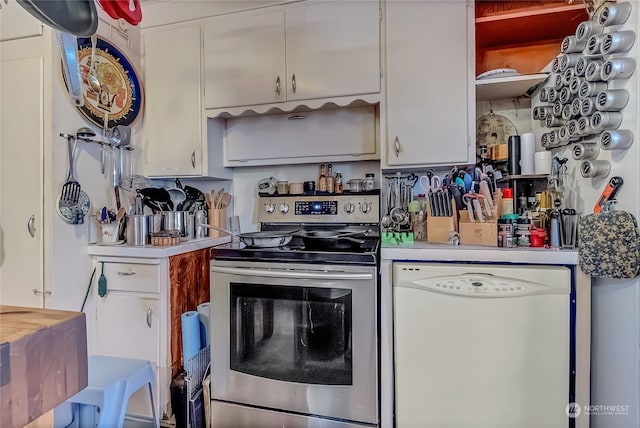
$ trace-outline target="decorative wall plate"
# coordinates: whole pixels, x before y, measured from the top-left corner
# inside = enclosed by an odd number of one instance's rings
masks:
[[[87,78],[91,65],[91,38],[78,38],[78,57],[82,78],[82,93],[84,101],[84,105],[78,108],[82,115],[99,128],[103,128],[106,114],[108,114],[108,128],[118,125],[134,125],[140,117],[143,105],[143,90],[136,71],[126,56],[110,42],[98,35],[96,46],[94,68],[101,86],[97,93],[88,83]]]
[[[507,144],[509,135],[517,135],[517,130],[514,124],[509,119],[504,116],[491,112],[478,118],[476,122],[476,133],[477,145],[478,147],[482,146],[491,147],[500,144]]]

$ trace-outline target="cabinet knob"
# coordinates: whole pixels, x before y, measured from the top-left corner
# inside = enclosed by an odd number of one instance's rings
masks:
[[[395,149],[395,153],[396,157],[399,157],[400,147],[399,139],[397,135],[394,142]]]
[[[276,83],[276,93],[279,97],[281,93],[280,84],[280,76],[277,76]]]
[[[292,76],[292,87],[293,93],[296,93],[297,84],[296,83],[296,77],[294,73]]]

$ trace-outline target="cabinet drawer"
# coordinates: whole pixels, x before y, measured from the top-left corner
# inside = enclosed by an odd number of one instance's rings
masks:
[[[160,266],[158,265],[123,263],[108,263],[104,262],[104,274],[107,280],[107,290],[117,290],[143,292],[160,293]]]

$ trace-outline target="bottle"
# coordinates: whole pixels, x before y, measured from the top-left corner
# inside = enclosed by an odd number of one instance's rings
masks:
[[[522,215],[527,209],[527,197],[524,192],[520,192],[518,198],[518,214]]]
[[[340,171],[336,171],[335,179],[335,183],[334,185],[336,194],[342,194],[343,192],[343,181],[342,176]]]
[[[328,164],[328,168],[326,180],[327,184],[327,192],[331,194],[333,194],[335,190],[335,179],[333,175],[332,168],[332,164]]]
[[[325,170],[325,165],[321,163],[320,172],[320,177],[319,175],[317,190],[321,192],[326,192],[327,190],[327,180]]]
[[[513,207],[514,209],[513,200],[513,189],[509,188],[504,188],[503,191],[502,202],[503,214],[513,214]]]
[[[375,189],[375,174],[373,173],[366,173],[365,176],[364,186],[363,186],[365,191],[371,191]]]

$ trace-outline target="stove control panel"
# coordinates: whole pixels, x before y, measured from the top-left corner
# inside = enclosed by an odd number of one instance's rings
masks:
[[[339,196],[335,195],[309,196],[271,196],[259,198],[258,215],[259,222],[308,223],[379,223],[379,195],[354,195],[344,194]]]

